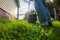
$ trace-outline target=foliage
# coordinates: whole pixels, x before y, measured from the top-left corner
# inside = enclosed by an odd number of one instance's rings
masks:
[[[60,6],[60,0],[54,0],[54,6],[56,7]]]
[[[60,34],[60,25],[58,23],[60,22],[55,23],[57,22],[53,22],[54,27],[54,31],[53,28],[46,30],[43,29],[45,28],[40,28],[38,27],[39,23],[37,20],[36,24],[32,24],[27,22],[27,21],[22,20],[18,21],[16,20],[12,20],[0,19],[0,40],[60,40],[59,36],[60,38],[59,34],[60,36],[59,32]],[[57,27],[57,25],[58,25],[58,26]],[[57,32],[58,32],[58,33],[57,34]]]

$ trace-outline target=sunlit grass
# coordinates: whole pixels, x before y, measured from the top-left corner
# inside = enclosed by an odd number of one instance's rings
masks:
[[[54,21],[53,22],[53,29],[51,28],[47,30],[46,30],[43,28],[39,28],[39,22],[37,20],[36,24],[28,23],[27,21],[23,20],[18,20],[20,21],[16,20],[10,20],[4,19],[0,19],[0,40],[3,40],[1,39],[6,40],[60,40],[60,22]]]

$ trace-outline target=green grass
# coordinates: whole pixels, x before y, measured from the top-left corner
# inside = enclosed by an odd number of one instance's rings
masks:
[[[0,40],[60,40],[60,22],[54,21],[53,22],[53,28],[55,29],[50,28],[52,29],[44,30],[44,28],[39,28],[39,22],[36,22],[36,24],[32,24],[27,22],[28,21],[20,20],[21,21],[15,20],[10,20],[4,19],[0,19]]]

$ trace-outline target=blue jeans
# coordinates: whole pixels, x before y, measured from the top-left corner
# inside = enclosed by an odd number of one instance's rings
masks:
[[[41,25],[48,25],[48,23],[50,20],[50,13],[47,8],[46,5],[45,0],[36,0],[34,1],[35,5],[35,8],[37,12],[38,17]]]

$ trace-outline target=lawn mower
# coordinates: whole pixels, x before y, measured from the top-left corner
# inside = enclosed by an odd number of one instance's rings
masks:
[[[31,23],[36,23],[37,19],[37,14],[36,13],[32,13],[30,14],[29,14],[28,18],[28,22]],[[28,4],[28,14],[30,10],[29,11],[31,1],[29,1]]]

